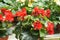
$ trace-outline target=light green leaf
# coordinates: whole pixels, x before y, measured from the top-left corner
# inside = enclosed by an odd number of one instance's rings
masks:
[[[35,36],[31,35],[28,31],[24,31],[23,33],[22,31],[22,39],[20,40],[37,40],[37,36]]]
[[[4,8],[11,9],[14,7],[8,5],[1,2],[0,3],[0,8]]]
[[[43,29],[41,29],[40,31],[39,29],[40,37],[44,37],[46,35],[46,31]]]
[[[2,23],[2,27],[6,27],[6,23]]]
[[[3,0],[0,0],[1,3]]]
[[[11,4],[13,2],[10,0],[4,0],[5,3]]]
[[[14,9],[13,8],[12,12],[14,15],[16,13]]]

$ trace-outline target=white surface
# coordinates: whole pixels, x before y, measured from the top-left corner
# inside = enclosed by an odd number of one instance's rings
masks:
[[[18,40],[15,38],[15,34],[11,35],[10,35],[8,39],[9,40]]]
[[[60,34],[56,34],[52,35],[48,35],[44,36],[47,37],[43,39],[49,39],[56,38],[60,38]]]
[[[52,35],[45,35],[47,36],[43,39],[47,39],[56,38],[60,38],[60,34],[56,34]],[[15,34],[13,34],[9,36],[8,40],[18,40],[15,38]]]

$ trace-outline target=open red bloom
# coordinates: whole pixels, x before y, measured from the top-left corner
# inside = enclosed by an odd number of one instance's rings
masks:
[[[16,16],[20,17],[21,19],[25,19],[23,18],[27,15],[26,10],[24,7],[21,11],[17,11],[16,14]]]
[[[49,24],[47,26],[47,30],[48,34],[54,34],[54,24],[51,22],[46,23]]]
[[[14,21],[14,17],[9,15],[6,15],[5,20],[10,21],[10,22]]]
[[[33,10],[36,12],[38,12],[39,9],[37,5]]]
[[[6,10],[6,8],[2,8],[1,11],[3,14]]]
[[[45,9],[40,9],[37,7],[35,7],[32,12],[33,17],[34,16],[37,16],[41,14],[43,18],[45,16],[49,18],[50,16],[50,11],[51,13],[50,9],[44,10]]]
[[[35,7],[32,12],[33,17],[34,16],[36,16],[40,15],[39,10],[39,8],[37,7]]]
[[[12,12],[11,11],[4,8],[2,8],[1,11],[4,15],[12,15]]]
[[[45,10],[43,9],[39,9],[39,13],[43,16],[45,16]]]
[[[27,12],[26,13],[26,8],[22,8],[22,10],[21,11],[26,14]]]
[[[5,16],[4,20],[10,21],[10,22],[14,21],[14,16],[11,11],[4,8],[2,8],[1,11]]]
[[[48,18],[50,18],[50,13],[51,13],[50,9],[48,9],[44,12],[47,12],[45,13]]]
[[[35,30],[40,30],[42,28],[42,24],[38,21],[37,21],[33,23],[34,29]]]
[[[0,14],[0,21],[4,20],[3,19],[3,16]]]
[[[16,16],[21,16],[22,12],[21,11],[17,11],[16,14]]]
[[[52,35],[53,33],[54,35],[54,30],[50,31],[48,31],[48,34]]]

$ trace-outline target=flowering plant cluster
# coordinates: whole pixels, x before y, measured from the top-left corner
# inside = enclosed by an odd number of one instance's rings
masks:
[[[22,26],[28,25],[29,26],[33,26],[30,28],[33,28],[35,30],[41,30],[43,28],[46,30],[47,30],[48,34],[54,34],[54,26],[53,22],[52,22],[47,18],[51,18],[50,17],[51,12],[50,9],[45,10],[43,9],[39,9],[38,7],[34,7],[34,9],[33,9],[31,14],[29,14],[31,15],[27,14],[26,8],[22,8],[22,10],[21,11],[17,11],[16,14],[16,15],[18,19],[18,21],[21,21],[22,22]],[[46,26],[45,25],[43,22],[43,21],[47,21],[46,24],[48,26]],[[29,23],[27,24],[28,23],[24,24],[25,21]],[[31,22],[32,23],[29,22],[30,20]],[[43,27],[43,26],[44,26],[46,27]],[[29,17],[30,17],[30,18],[29,19]],[[45,20],[45,18],[46,18],[46,19]]]
[[[0,11],[0,33],[1,31],[0,35],[3,36],[9,35],[8,34],[8,32],[7,32],[9,28],[11,28],[13,26],[14,16],[11,11],[5,8],[1,8]],[[3,31],[3,32],[2,33],[2,31]]]
[[[37,40],[37,39],[40,40],[40,39],[37,38],[41,38],[41,40],[43,39],[43,37],[45,37],[45,35],[47,35],[47,34],[51,34],[51,35],[54,34],[54,27],[55,25],[54,24],[55,24],[55,22],[56,22],[56,24],[60,21],[58,20],[58,22],[55,21],[57,17],[57,16],[56,16],[57,14],[56,13],[59,13],[59,11],[55,10],[60,8],[58,8],[59,6],[57,6],[57,5],[55,6],[55,3],[52,0],[51,1],[50,0],[44,1],[43,0],[4,0],[0,2],[0,12],[1,14],[0,14],[0,22],[1,22],[1,24],[5,25],[3,27],[5,27],[6,28],[9,29],[11,26],[15,25],[15,28],[14,30],[13,33],[15,33],[16,34],[16,38],[20,39],[20,40],[30,40],[31,39],[31,40]],[[55,7],[57,7],[55,8]],[[55,13],[55,12],[57,12]],[[59,16],[58,17],[59,18]],[[53,5],[54,4],[54,5]],[[53,5],[53,6],[52,5]],[[2,25],[1,26],[2,26]]]
[[[40,8],[37,6],[33,8],[31,14],[28,14],[26,7],[25,7],[18,11],[16,13],[17,20],[20,22],[20,26],[21,28],[20,32],[26,30],[27,31],[28,29],[32,36],[33,34],[34,36],[34,34],[37,30],[37,35],[36,33],[35,36],[40,35],[40,37],[44,37],[46,33],[47,34],[54,34],[54,23],[53,22],[49,20],[51,14],[51,10],[49,9],[44,10],[43,8]],[[35,31],[34,32],[34,33],[31,32]],[[25,30],[25,28],[26,28],[26,29]]]
[[[11,11],[4,8],[2,8],[1,11],[3,14],[1,14],[1,19],[0,19],[3,23],[4,21],[13,22],[14,21],[14,17]]]

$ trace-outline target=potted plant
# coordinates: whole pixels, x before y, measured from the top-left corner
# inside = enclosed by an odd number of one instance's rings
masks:
[[[10,28],[15,28],[12,26],[15,26],[16,22],[14,13],[16,13],[14,12],[18,9],[18,5],[17,7],[18,3],[20,6],[20,2],[17,2],[14,0],[1,0],[0,3],[0,40],[8,40],[9,35],[12,34],[12,29]],[[14,3],[16,2],[16,4]]]
[[[31,0],[29,1],[27,0],[27,1],[25,1],[25,5],[20,8],[20,10],[16,11],[16,18],[18,22],[17,22],[16,28],[15,29],[16,38],[18,38],[19,40],[44,40],[43,38],[44,38],[45,35],[47,34],[54,34],[54,23],[49,19],[51,15],[51,10],[47,8],[46,10],[45,8],[41,8],[40,6],[37,5],[33,6],[32,4],[33,4]],[[31,5],[34,7],[31,7]],[[31,3],[29,4],[29,3]],[[23,2],[22,3],[23,3]],[[30,4],[31,4],[31,5]]]
[[[20,1],[22,5],[23,4],[23,6],[21,6],[20,10],[19,10],[16,12],[17,21],[19,22],[17,23],[16,29],[15,29],[16,37],[19,38],[20,40],[43,40],[43,38],[45,35],[49,33],[49,34],[53,34],[54,33],[54,26],[56,26],[58,22],[59,23],[59,17],[60,17],[60,15],[59,15],[59,8],[60,8],[58,5],[56,5],[56,3],[54,2],[54,0],[49,0],[49,1],[42,1],[40,0],[40,1],[36,1],[34,2],[34,0],[32,1],[32,0],[30,0],[29,1],[27,0],[24,3],[23,1]],[[40,30],[38,25],[40,25],[40,27],[41,29]],[[43,2],[42,4],[41,2]],[[46,14],[44,14],[45,12]],[[57,12],[58,14],[56,14]],[[51,26],[49,27],[49,26]],[[39,3],[40,3],[40,4]],[[35,5],[34,5],[35,4]],[[39,5],[38,4],[39,4]],[[57,11],[58,10],[58,11]],[[47,12],[47,13],[46,12]],[[51,29],[51,30],[50,29]],[[19,31],[20,30],[20,31]]]
[[[3,8],[1,8],[0,11],[0,40],[8,40],[8,37],[10,33],[11,35],[10,30],[10,29],[13,25],[14,17],[11,11],[7,9]]]
[[[9,16],[7,17],[8,19],[7,21],[4,21],[4,22],[8,22],[10,24],[11,23],[11,25],[13,20],[14,20],[14,23],[16,27],[14,31],[15,34],[16,34],[16,38],[20,39],[20,40],[43,40],[44,37],[45,37],[45,35],[47,35],[47,34],[54,34],[54,27],[55,25],[54,24],[55,24],[55,22],[56,22],[56,25],[59,22],[59,20],[56,20],[57,16],[56,16],[57,15],[56,12],[59,13],[59,11],[57,11],[59,9],[58,7],[60,6],[55,5],[55,2],[53,2],[53,0],[46,0],[45,2],[44,0],[38,0],[36,1],[36,0],[4,0],[0,2],[0,8],[6,8],[6,9],[2,9],[1,12],[4,13],[4,14],[2,14],[3,16],[5,17],[6,15],[5,14],[6,12],[9,12]],[[5,12],[5,10],[10,9],[7,11]],[[11,20],[9,19],[11,17],[12,17]],[[13,14],[11,14],[12,12]],[[10,15],[12,15],[12,16],[10,16]],[[54,5],[52,6],[52,5]],[[56,8],[55,7],[56,7]],[[5,15],[5,16],[4,16]],[[9,18],[8,17],[9,17]],[[56,20],[56,21],[55,20]],[[58,22],[57,22],[58,21]],[[9,27],[10,28],[10,27]]]

